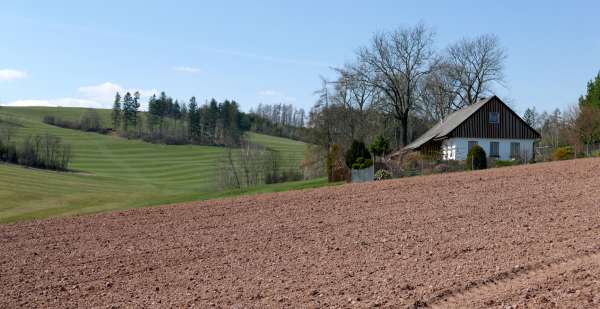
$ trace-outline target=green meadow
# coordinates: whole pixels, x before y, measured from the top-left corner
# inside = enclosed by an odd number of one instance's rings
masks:
[[[46,132],[59,136],[73,148],[73,158],[70,168],[74,172],[59,172],[40,170],[7,164],[0,164],[0,223],[68,215],[73,215],[181,202],[255,193],[281,191],[322,186],[327,184],[326,179],[320,179],[261,186],[238,190],[220,191],[217,182],[218,162],[226,154],[223,147],[187,145],[164,145],[152,144],[137,140],[128,140],[120,137],[60,128],[42,123],[45,114],[73,120],[77,120],[86,109],[45,107],[0,107],[0,117],[17,119],[23,125],[17,129],[17,138],[33,134],[42,134]],[[305,149],[304,143],[287,139],[252,133],[248,133],[248,139],[278,152],[282,168],[288,169],[299,168]],[[103,122],[108,123],[111,111],[98,109]]]

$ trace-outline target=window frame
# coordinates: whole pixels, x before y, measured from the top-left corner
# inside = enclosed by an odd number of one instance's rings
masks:
[[[520,157],[521,145],[521,143],[519,142],[511,142],[510,145],[510,156],[512,159],[516,159]],[[517,147],[514,147],[515,146]]]
[[[491,124],[499,124],[500,122],[500,112],[489,112],[489,119],[488,123]],[[492,115],[495,115],[495,121],[492,121],[493,118]]]
[[[489,148],[490,146],[489,150],[490,152],[489,157],[498,158],[500,157],[500,142],[498,141],[490,141]],[[495,152],[493,151],[494,149],[493,145],[495,145]]]

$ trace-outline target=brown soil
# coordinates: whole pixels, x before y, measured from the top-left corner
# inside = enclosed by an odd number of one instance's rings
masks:
[[[246,308],[287,307],[498,307],[600,307],[600,159],[587,159],[465,173],[458,173],[228,199],[0,226],[0,307],[122,307],[141,306],[181,307],[187,305]]]

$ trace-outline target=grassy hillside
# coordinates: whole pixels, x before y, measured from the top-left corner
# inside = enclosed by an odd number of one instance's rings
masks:
[[[217,162],[224,154],[224,149],[220,147],[187,145],[178,146],[149,144],[141,141],[60,128],[44,124],[41,120],[44,115],[52,115],[67,119],[78,119],[85,109],[73,108],[51,108],[43,107],[11,108],[1,107],[0,116],[17,118],[24,125],[16,132],[19,137],[47,132],[60,136],[72,146],[74,157],[70,167],[79,173],[64,173],[44,171],[0,164],[0,200],[6,201],[0,204],[0,222],[9,222],[23,219],[40,218],[57,215],[67,215],[185,201],[241,193],[243,191],[217,192]],[[256,134],[248,134],[251,140],[278,151],[284,168],[298,168],[305,149],[304,143],[286,139]],[[324,180],[301,182],[256,188],[244,192],[291,189],[295,187],[324,185]],[[104,122],[109,122],[110,110],[98,110]]]

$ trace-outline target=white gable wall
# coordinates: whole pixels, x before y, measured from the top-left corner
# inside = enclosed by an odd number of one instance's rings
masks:
[[[485,151],[489,158],[490,152],[490,142],[499,142],[499,160],[510,160],[510,144],[513,142],[520,142],[520,147],[521,157],[527,157],[527,161],[534,157],[534,139],[498,139],[476,138],[451,138],[443,141],[442,146],[442,155],[445,160],[466,160],[468,151],[468,141],[476,141]]]

